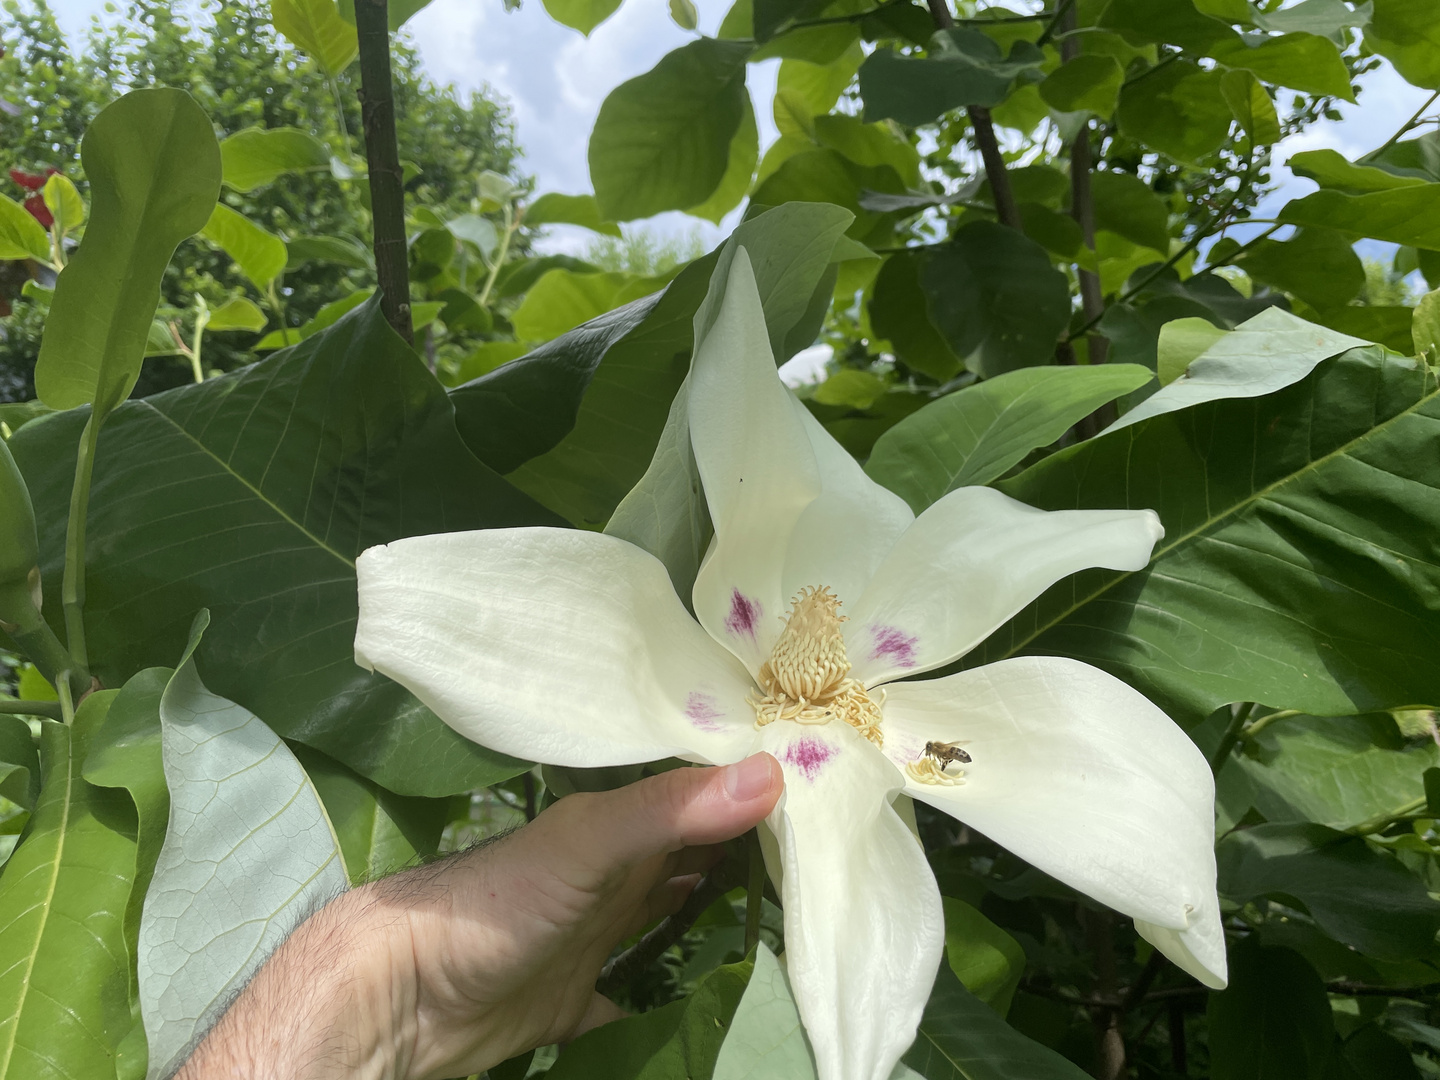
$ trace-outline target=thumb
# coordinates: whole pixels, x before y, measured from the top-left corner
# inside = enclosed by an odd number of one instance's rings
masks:
[[[576,807],[581,819],[576,823],[580,850],[587,851],[593,864],[636,864],[650,858],[692,846],[717,844],[743,834],[764,819],[773,809],[783,790],[783,773],[777,761],[767,753],[760,753],[723,768],[678,768],[610,792],[596,793]]]

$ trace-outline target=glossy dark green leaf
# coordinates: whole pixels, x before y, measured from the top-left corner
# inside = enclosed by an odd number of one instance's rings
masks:
[[[1071,303],[1067,278],[1053,267],[1046,250],[1017,231],[985,220],[968,222],[955,232],[950,243],[934,251],[920,274],[930,320],[945,338],[953,352],[984,377],[1051,361],[1059,336],[1070,319]]]
[[[752,969],[750,960],[716,969],[688,997],[652,1011],[613,1022],[592,1030],[567,1045],[548,1075],[553,1080],[670,1080],[675,1077],[709,1078]]]
[[[519,763],[498,757],[453,733],[398,685],[353,664],[356,601],[353,561],[367,547],[417,533],[547,523],[557,520],[472,458],[456,434],[451,406],[420,360],[387,326],[374,300],[301,345],[234,374],[147,398],[119,410],[101,435],[89,515],[87,628],[99,675],[113,686],[144,666],[175,660],[195,609],[208,605],[215,619],[197,655],[201,671],[214,688],[258,715],[285,737],[313,745],[390,789],[409,794],[442,795],[494,782],[519,770]],[[49,595],[57,600],[69,484],[83,412],[74,412],[27,425],[9,444],[34,490],[44,493],[37,505]]]
[[[1230,950],[1230,984],[1226,990],[1209,998],[1208,1017],[1212,1080],[1322,1080],[1336,1042],[1329,1001],[1320,977],[1296,952],[1281,948],[1265,948],[1246,940]]]
[[[1322,190],[1285,204],[1278,216],[1281,221],[1292,224],[1318,226],[1420,248],[1440,250],[1440,182],[1421,184],[1351,196],[1335,190]]]
[[[683,210],[706,201],[720,184],[729,164],[731,144],[740,128],[744,111],[746,62],[752,47],[747,43],[700,38],[669,53],[651,70],[623,83],[609,94],[602,105],[590,137],[588,160],[599,213],[606,221],[626,221],[670,210]]]
[[[903,1057],[903,1063],[929,1080],[1014,1080],[1017,1076],[1030,1080],[1085,1080],[1086,1074],[1062,1055],[1014,1030],[989,1006],[966,990],[949,966],[942,963],[912,1047]]]
[[[251,127],[222,139],[220,146],[224,183],[235,190],[247,192],[269,183],[285,173],[328,169],[330,165],[330,151],[320,140],[310,133],[291,127],[273,128]]]
[[[536,226],[548,224],[568,224],[577,225],[605,235],[618,237],[622,234],[618,225],[602,220],[594,195],[568,195],[552,192],[540,196],[527,206],[524,220],[527,225]]]
[[[684,269],[658,298],[646,298],[609,313],[453,392],[459,431],[479,457],[545,504],[577,522],[600,526],[647,469],[670,410],[670,404],[687,371],[694,332],[692,320],[706,293],[718,253],[711,254]],[[737,227],[732,240],[747,247],[756,273],[777,362],[813,342],[833,286],[825,281],[840,235],[852,219],[844,209],[819,203],[794,203],[762,213]]]
[[[135,864],[135,815],[127,794],[89,784],[80,773],[90,740],[116,695],[106,690],[87,697],[71,726],[44,721],[41,736],[43,786],[24,836],[0,875],[0,1075],[19,1077],[102,1077],[116,1074],[116,1049],[131,1027],[129,957],[124,938],[123,916],[131,893]]]
[[[1105,404],[1153,379],[1149,369],[1133,364],[1108,364],[1094,367],[1042,367],[1014,371],[950,393],[900,421],[878,439],[865,468],[870,477],[903,497],[917,514],[958,487],[990,483],[1022,460],[1032,450],[1054,443],[1066,430]]]
[[[1236,263],[1257,281],[1289,293],[1319,309],[1344,305],[1359,294],[1365,283],[1365,271],[1360,259],[1345,236],[1331,229],[1312,227],[1298,230],[1293,238],[1282,241],[1263,239],[1246,248]]]
[[[1187,59],[1161,65],[1127,84],[1121,93],[1116,119],[1122,133],[1178,161],[1188,163],[1198,162],[1219,148],[1226,139],[1232,119],[1231,109],[1223,93],[1223,77],[1220,71],[1204,70]]]
[[[1117,673],[1178,717],[1205,717],[1223,702],[1264,701],[1317,714],[1345,715],[1440,699],[1440,682],[1425,659],[1440,647],[1440,619],[1422,598],[1440,586],[1440,574],[1429,537],[1440,534],[1440,505],[1428,454],[1440,416],[1440,394],[1434,374],[1412,362],[1386,358],[1378,349],[1364,349],[1322,362],[1306,380],[1262,398],[1216,401],[1146,420],[1110,435],[1065,449],[1001,485],[1008,494],[1040,508],[1153,508],[1167,530],[1148,568],[1132,574],[1093,570],[1054,587],[965,659],[973,665],[1020,653],[1073,655]]]
[[[1328,718],[1296,716],[1272,722],[1245,742],[1243,752],[1235,754],[1217,778],[1217,802],[1226,828],[1240,820],[1252,806],[1271,823],[1317,823],[1340,829],[1382,815],[1404,800],[1407,790],[1418,794],[1423,771],[1440,765],[1440,748],[1433,743],[1417,745],[1403,741],[1391,717],[1383,714]]]
[[[1365,31],[1365,43],[1374,52],[1388,59],[1400,75],[1412,84],[1429,89],[1440,88],[1440,9],[1425,0],[1375,0],[1370,21]]]
[[[1440,930],[1440,901],[1430,898],[1422,881],[1397,859],[1374,850],[1363,838],[1315,824],[1264,824],[1232,832],[1217,845],[1220,893],[1242,905],[1263,895],[1298,900],[1327,934],[1367,955],[1388,961],[1435,955],[1435,933]],[[1413,790],[1421,789],[1419,774],[1414,777]]]
[[[161,277],[179,241],[203,229],[215,206],[221,179],[220,154],[209,119],[185,91],[165,88],[133,91],[105,108],[86,131],[81,156],[90,185],[91,213],[83,241],[57,280],[35,373],[38,396],[49,406],[63,410],[91,402],[103,416],[127,397],[140,369],[153,316],[158,305]]]
[[[859,86],[867,121],[893,119],[912,127],[928,123],[955,109],[973,105],[992,107],[1005,101],[1017,77],[1037,74],[1043,57],[1039,49],[1027,41],[1015,41],[1007,57],[994,40],[976,30],[957,28],[935,34],[926,58],[904,57],[884,47],[872,53],[859,70]]]
[[[922,253],[898,252],[887,257],[874,282],[868,304],[871,326],[876,336],[890,342],[898,359],[907,366],[942,382],[954,376],[961,368],[962,362],[930,320],[920,282],[920,274],[924,259]]]
[[[37,747],[28,723],[19,716],[0,714],[0,796],[27,809],[33,809],[40,792],[41,770]]]
[[[717,224],[744,199],[751,187],[759,157],[759,137],[753,105],[748,95],[744,96],[742,120],[730,145],[727,165],[719,184],[703,202],[687,208],[686,213]]]
[[[447,818],[448,800],[397,795],[367,780],[333,759],[299,744],[292,749],[318,793],[335,834],[351,885],[356,885],[384,877],[434,855]]]

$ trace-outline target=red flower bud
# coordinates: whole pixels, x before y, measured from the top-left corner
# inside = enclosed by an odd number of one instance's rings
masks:
[[[44,185],[49,176],[56,174],[59,170],[48,167],[43,175],[29,173],[13,168],[8,171],[12,181],[18,185],[30,191],[39,191]]]
[[[25,209],[44,227],[48,230],[53,224],[53,216],[41,195],[37,194],[26,199],[23,204]]]

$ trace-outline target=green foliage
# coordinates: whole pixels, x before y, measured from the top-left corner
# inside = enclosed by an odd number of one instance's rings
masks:
[[[688,360],[716,313],[712,280],[746,246],[778,363],[822,339],[836,350],[821,380],[798,395],[812,417],[918,513],[963,486],[990,484],[1037,508],[1154,508],[1167,531],[1143,570],[1095,570],[1058,583],[962,662],[1042,653],[1095,662],[1161,704],[1212,759],[1217,785],[1216,849],[1232,984],[1212,994],[1158,959],[1130,927],[969,829],[916,804],[914,822],[946,899],[947,949],[916,1039],[892,1080],[1098,1076],[1097,1031],[1122,1041],[1135,1076],[1408,1080],[1440,1069],[1440,888],[1436,458],[1438,316],[1405,282],[1416,269],[1440,285],[1440,140],[1414,123],[1355,160],[1318,148],[1288,159],[1320,189],[1239,230],[1272,188],[1270,147],[1355,97],[1355,77],[1387,65],[1418,86],[1440,86],[1440,24],[1427,1],[1126,0],[1017,10],[961,2],[944,28],[917,2],[749,0],[605,99],[588,147],[594,193],[529,195],[503,109],[431,86],[407,46],[392,45],[417,348],[407,348],[379,316],[355,89],[353,8],[327,0],[182,6],[138,0],[72,54],[40,1],[5,7],[0,166],[21,171],[0,207],[1,392],[22,399],[43,327],[42,404],[1,408],[0,520],[18,529],[5,553],[4,671],[29,660],[0,721],[0,1073],[58,1061],[68,1074],[136,1079],[176,1059],[211,1001],[250,968],[216,936],[163,963],[161,907],[191,855],[219,865],[260,929],[287,900],[216,834],[198,795],[204,777],[245,820],[255,868],[296,860],[359,883],[521,819],[526,808],[641,773],[542,772],[463,740],[396,684],[354,665],[355,559],[366,547],[419,533],[542,525],[598,529],[654,552],[686,599],[713,533],[689,438]],[[745,935],[738,892],[715,904],[625,996],[648,1011],[490,1070],[492,1077],[806,1078],[815,1068],[785,975],[779,910],[764,900],[761,949],[739,963]],[[716,251],[620,223],[672,209],[714,222],[748,199],[738,228]],[[779,57],[774,116],[781,138],[761,157],[747,66]],[[45,684],[72,662],[80,626],[101,691],[75,707]],[[576,224],[597,234],[582,256],[532,254],[527,227]],[[553,0],[550,15],[587,35],[619,5]],[[124,185],[96,164],[95,145],[149,165],[149,183]],[[223,717],[269,752],[237,775]],[[266,838],[267,822],[299,806],[311,845]],[[188,126],[114,118],[161,101],[185,105]],[[1405,244],[1392,264],[1359,258],[1359,239]],[[135,192],[157,191],[176,205],[147,221]],[[215,621],[187,646],[186,629],[203,607]],[[167,985],[189,1006],[159,1020]],[[694,20],[680,0],[653,17]],[[424,5],[392,3],[392,27]]]

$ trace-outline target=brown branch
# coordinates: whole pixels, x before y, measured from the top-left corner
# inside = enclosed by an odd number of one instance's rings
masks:
[[[969,106],[966,112],[980,153],[999,221],[1008,227],[1020,229],[1020,217],[993,125],[990,110],[982,106]],[[947,6],[947,0],[926,0],[936,29],[945,30],[955,26],[955,21]]]
[[[662,921],[635,944],[605,965],[596,984],[597,992],[608,996],[622,989],[680,939],[712,904],[734,886],[726,869],[726,864],[722,862],[700,881],[679,910]]]
[[[373,244],[382,311],[390,324],[408,344],[414,343],[409,294],[408,259],[404,218],[403,174],[398,155],[391,71],[387,0],[354,0],[361,76],[362,131],[366,149],[373,230]]]

